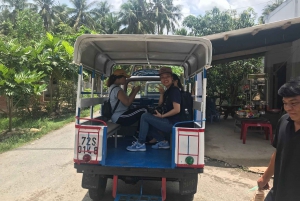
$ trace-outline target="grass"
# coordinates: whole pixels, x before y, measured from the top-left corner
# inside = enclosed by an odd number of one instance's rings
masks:
[[[0,153],[19,147],[25,144],[41,137],[54,130],[56,130],[71,122],[75,122],[75,117],[74,113],[70,114],[66,114],[57,118],[42,118],[38,119],[22,118],[13,118],[13,132],[7,134],[5,131],[7,128],[8,122],[8,118],[0,118]],[[90,110],[86,109],[81,112],[81,117],[89,116]],[[99,111],[99,106],[94,107],[94,111]],[[35,132],[30,131],[30,128],[35,128]]]

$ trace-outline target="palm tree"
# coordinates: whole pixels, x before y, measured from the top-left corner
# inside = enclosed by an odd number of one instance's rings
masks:
[[[1,9],[6,9],[4,8],[11,9],[18,11],[22,10],[28,7],[28,5],[27,0],[2,0],[3,4],[3,5],[0,6]]]
[[[174,6],[173,4],[173,0],[153,0],[153,3],[151,3],[152,11],[152,19],[154,19],[156,23],[157,31],[158,34],[162,34],[164,29],[166,28],[167,33],[171,31],[175,31],[175,26],[180,24],[177,22],[181,19],[182,15],[181,10],[181,6]]]
[[[98,29],[100,33],[106,33],[105,28],[106,19],[105,18],[110,14],[111,14],[110,10],[111,6],[107,1],[102,1],[104,2],[99,2],[97,3],[95,8],[91,10],[91,15],[92,13],[94,21],[95,23],[95,27],[97,31]]]
[[[11,11],[10,16],[9,14],[9,19],[14,25],[16,20],[17,14],[18,12],[25,9],[26,8],[31,8],[32,6],[32,4],[27,2],[27,0],[2,0],[3,5],[0,5],[0,9],[3,10]]]
[[[53,22],[54,20],[54,25],[58,25],[60,23],[67,23],[68,19],[69,19],[68,15],[68,11],[70,8],[65,4],[61,4],[63,5],[57,5],[52,7],[52,8],[54,15]]]
[[[73,28],[77,30],[80,25],[85,25],[88,27],[93,28],[95,23],[94,22],[92,15],[91,9],[96,3],[96,1],[94,1],[88,4],[87,1],[88,0],[70,0],[74,7],[69,9],[68,14],[71,15],[71,19],[70,17],[71,22],[70,23],[73,27]]]
[[[142,8],[139,1],[137,0],[129,0],[128,2],[121,5],[121,9],[119,13],[119,15],[120,25],[124,27],[120,32],[120,33],[129,34],[137,34],[154,33],[154,23],[150,21],[149,22],[150,16],[147,15],[145,16]]]
[[[53,24],[52,21],[53,17],[54,19],[54,14],[52,8],[52,7],[54,4],[54,0],[33,0],[37,5],[40,9],[39,13],[42,17],[44,24],[44,29],[48,31]]]
[[[98,17],[104,18],[106,15],[110,13],[111,5],[107,3],[109,2],[105,1],[101,2],[103,1],[99,2],[98,2],[95,7],[95,8],[91,10],[92,13]]]
[[[109,14],[105,16],[103,26],[103,28],[106,34],[114,34],[118,33],[120,28],[120,24],[118,20],[118,16],[117,15],[113,13],[109,13]]]

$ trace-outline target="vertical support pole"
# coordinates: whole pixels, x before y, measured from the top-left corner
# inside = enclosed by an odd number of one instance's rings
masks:
[[[172,142],[171,140],[172,146],[172,154],[171,167],[174,168],[176,167],[175,158],[175,153],[176,151],[176,155],[178,151],[176,145],[176,139],[177,141],[176,136],[176,128],[174,125],[172,128]]]
[[[202,111],[203,111],[202,115],[203,119],[206,119],[206,101],[207,85],[207,70],[204,66],[203,71],[203,92],[202,97],[203,103],[202,108],[203,106]],[[206,121],[202,121],[202,128],[205,128],[205,125]]]
[[[94,69],[92,73],[92,76],[91,85],[92,83],[91,88],[91,98],[94,98],[94,85],[95,75],[95,71]],[[93,110],[94,106],[92,106],[94,105],[90,106],[90,118],[93,119]]]
[[[82,64],[80,64],[78,72],[78,79],[77,94],[76,109],[76,115],[78,118],[76,119],[76,123],[79,124],[80,113],[81,105],[81,97],[82,81],[82,74],[83,68]]]
[[[101,88],[100,89],[101,97],[103,97],[103,82],[104,76],[102,74],[101,79]]]
[[[104,75],[101,75],[101,81],[100,85],[101,83],[100,90],[100,96],[102,99],[103,95],[103,85],[104,81],[103,83],[104,77]],[[100,112],[101,114],[99,115],[102,115],[102,106],[104,105],[101,105]]]
[[[266,96],[266,100],[265,107],[267,107],[268,106],[269,108],[269,81],[268,76],[267,78],[266,76],[265,81],[266,87],[265,85],[266,93],[265,91]],[[267,110],[268,108],[265,109]],[[267,76],[267,74],[265,75]]]
[[[165,201],[166,199],[166,178],[162,178],[162,201]]]
[[[195,92],[194,97],[194,101],[197,101],[198,97],[198,84],[197,73],[194,78],[194,86],[195,84],[194,91],[195,89],[194,94]],[[200,112],[200,113],[202,112],[195,109],[194,110],[194,119],[195,121],[198,120],[197,117],[197,113]],[[202,118],[201,119],[202,121]]]
[[[117,190],[118,180],[118,176],[117,175],[113,175],[113,185],[112,194],[113,198],[116,198]]]

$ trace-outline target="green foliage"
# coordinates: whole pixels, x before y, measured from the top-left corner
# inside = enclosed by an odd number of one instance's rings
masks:
[[[3,21],[0,25],[0,33],[6,36],[11,35],[13,35],[13,24],[9,21]]]
[[[41,84],[40,82],[44,76],[43,72],[31,71],[27,69],[25,69],[22,71],[18,73],[13,69],[12,68],[8,68],[2,64],[0,64],[0,94],[5,96],[8,97],[12,97],[16,96],[20,94],[24,95],[25,94],[35,94],[40,95],[41,92],[45,90],[46,86],[45,84]]]
[[[9,119],[5,118],[0,118],[0,154],[4,152],[20,146],[31,141],[41,137],[51,131],[56,130],[62,127],[66,124],[74,121],[74,111],[58,118],[49,118],[51,117],[43,118],[37,118],[39,119],[31,118],[19,118],[17,117],[13,118],[13,127],[15,128],[11,135],[5,134],[6,127],[4,126],[8,124]],[[87,110],[82,111],[82,116],[84,117],[89,115],[90,109],[85,109]],[[41,130],[38,132],[30,132],[30,128],[35,128]],[[99,111],[99,106],[95,106],[94,111]]]
[[[141,2],[137,0],[129,0],[129,1],[121,5],[121,9],[119,13],[119,22],[123,28],[120,31],[120,33],[125,34],[139,34],[154,33],[154,29],[155,27],[153,21],[150,21],[150,15],[147,13],[143,12],[143,7],[145,6],[146,2]]]
[[[28,9],[18,12],[18,14],[16,20],[16,24],[14,28],[15,33],[19,43],[26,45],[30,44],[32,40],[36,41],[40,40],[43,36],[45,32],[43,26],[43,22],[41,17],[39,14]]]
[[[260,73],[262,69],[262,58],[242,60],[216,65],[209,69],[207,75],[208,84],[207,90],[207,94],[209,97],[220,98],[220,102],[227,101],[231,104],[240,104],[242,100],[241,101],[243,94],[241,88],[244,80],[247,76],[247,74]]]
[[[188,31],[184,28],[179,28],[181,29],[178,29],[175,31],[175,35],[180,35],[187,36],[188,35]]]
[[[222,11],[218,8],[215,7],[211,10],[206,12],[204,16],[200,16],[196,17],[191,15],[185,18],[182,25],[188,28],[192,31],[187,35],[202,36],[209,35],[228,31],[233,30],[249,27],[255,25],[256,14],[252,8],[248,8],[248,9],[239,14],[234,10],[230,10]]]

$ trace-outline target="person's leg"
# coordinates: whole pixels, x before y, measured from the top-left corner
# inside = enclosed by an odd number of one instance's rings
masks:
[[[162,132],[167,132],[171,130],[173,125],[170,123],[168,119],[156,117],[151,114],[147,113],[144,113],[141,118],[140,125],[139,142],[141,143],[145,143],[146,137],[149,131],[149,127],[150,125],[159,130],[164,131]],[[156,135],[159,139],[156,140],[164,140],[164,138],[161,134],[161,136]]]
[[[264,200],[265,201],[274,201],[275,200],[274,197],[274,193],[273,188],[272,188],[267,195]]]
[[[131,109],[125,112],[120,116],[116,122],[116,123],[121,125],[124,126],[129,126],[140,120],[142,114],[143,114],[148,111],[147,110],[146,108],[140,108],[136,109]]]
[[[157,129],[167,132],[172,128],[172,124],[170,123],[168,119],[160,118],[156,117],[151,114],[147,113],[145,113],[141,116],[140,125],[140,130],[139,137],[138,141],[133,143],[132,145],[127,147],[127,150],[130,151],[146,151],[145,141],[149,131],[150,127],[151,126],[152,126]],[[169,148],[169,146],[168,142],[161,141],[158,148],[162,148],[165,149]],[[164,140],[164,138],[161,139]]]
[[[149,130],[147,136],[147,141],[148,141],[147,143],[151,144],[155,144],[160,140],[165,140],[160,138],[162,137],[160,136],[156,136],[162,131],[160,131],[151,125],[149,125]]]

